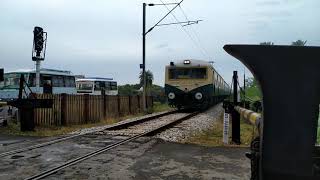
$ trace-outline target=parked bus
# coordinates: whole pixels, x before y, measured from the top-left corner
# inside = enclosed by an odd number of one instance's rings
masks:
[[[75,76],[69,71],[49,69],[44,69],[40,69],[40,92],[38,93],[59,94],[63,93],[70,94],[76,94]],[[8,72],[4,74],[4,81],[0,83],[0,100],[10,100],[18,98],[19,91],[19,87],[20,77],[22,73],[25,78],[27,84],[30,88],[32,92],[36,92],[36,74],[35,70],[17,70],[19,71]],[[28,95],[31,91],[27,88],[25,88]]]
[[[105,94],[108,95],[118,95],[117,81],[113,81],[113,78],[104,78],[94,77],[88,78],[90,77],[86,78],[78,79],[76,81],[77,93],[80,94],[100,95],[102,94],[103,89],[105,90]]]

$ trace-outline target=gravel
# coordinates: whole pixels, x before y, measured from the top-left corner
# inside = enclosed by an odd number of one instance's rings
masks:
[[[187,115],[189,114],[187,113],[177,113],[168,115],[149,121],[126,128],[127,129],[114,130],[99,132],[97,133],[100,134],[116,135],[127,136],[133,136],[135,135],[144,133],[152,130],[162,126]]]
[[[71,132],[72,133],[69,133],[70,135],[81,134],[93,133],[97,132],[102,131],[107,128],[115,125],[122,124],[130,122],[135,121],[149,117],[165,113],[170,111],[166,111],[164,112],[159,112],[137,117],[124,120],[111,125],[98,126],[96,127],[86,128]]]
[[[189,137],[198,133],[200,133],[210,129],[213,126],[214,122],[218,121],[221,116],[223,112],[222,103],[221,103],[217,105],[200,114],[189,119],[184,121],[181,123],[157,135],[156,137],[160,138],[166,141],[173,142],[178,142],[182,143],[186,142]]]

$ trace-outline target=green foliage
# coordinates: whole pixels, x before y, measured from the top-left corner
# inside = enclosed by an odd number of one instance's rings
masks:
[[[152,85],[154,77],[153,78],[153,73],[149,70],[147,70],[146,73],[146,85],[147,87]],[[139,75],[140,83],[142,87],[143,84],[143,75],[142,70]]]
[[[274,43],[272,42],[261,42],[260,45],[274,45]]]
[[[119,95],[127,96],[142,95],[142,92],[140,91],[141,85],[139,84],[127,84],[125,85],[119,85],[118,87],[118,91]],[[147,93],[149,96],[153,96],[154,101],[157,102],[165,103],[166,101],[166,97],[164,92],[164,88],[160,86],[156,85],[152,85],[148,87],[147,88]]]
[[[247,78],[246,81],[246,87],[245,91],[246,97],[250,98],[250,99],[255,101],[263,99],[262,98],[262,94],[260,88],[256,79],[252,77],[253,78]]]
[[[298,40],[293,42],[290,44],[293,46],[305,46],[307,42],[307,41]]]
[[[168,104],[159,102],[154,102],[153,108],[153,112],[161,112],[171,110],[174,108],[171,108]]]
[[[139,95],[142,93],[138,90],[140,89],[140,85],[139,84],[135,84],[129,85],[131,84],[127,84],[125,85],[119,85],[118,87],[118,91],[119,95],[128,96]]]

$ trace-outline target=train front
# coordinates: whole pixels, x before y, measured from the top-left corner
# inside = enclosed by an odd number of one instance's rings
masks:
[[[212,80],[209,69],[210,66],[207,62],[195,60],[184,60],[181,62],[170,62],[170,65],[166,66],[165,79],[165,93],[168,99],[169,105],[179,108],[200,108],[208,106],[212,97],[213,91]]]

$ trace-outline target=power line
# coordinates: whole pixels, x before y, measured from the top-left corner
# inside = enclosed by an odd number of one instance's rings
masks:
[[[184,27],[184,26],[180,24],[181,27],[184,32],[186,33],[193,43],[195,47],[199,49],[202,54],[202,55],[206,57],[207,56],[203,51],[202,49],[190,34]],[[161,0],[160,0],[163,5],[165,6],[168,11],[170,11],[170,10],[165,3]],[[178,23],[179,21],[176,16],[172,13],[171,14]]]
[[[193,31],[194,35],[198,41],[200,46],[206,54],[209,58],[210,57],[209,53],[207,51],[202,45],[201,41],[197,32],[198,31],[194,31],[196,30],[191,26],[191,30]],[[182,8],[180,4],[179,3],[179,7],[186,20],[189,21],[189,19],[186,14],[184,10]]]
[[[211,59],[210,53],[208,53],[208,51],[202,46],[202,42],[199,37],[199,35],[195,29],[191,26],[191,30],[198,41],[198,43],[200,47],[205,53],[208,58]],[[183,15],[188,22],[189,20],[189,19],[186,14],[184,10],[182,8],[180,3],[179,6],[179,7]],[[215,67],[220,69],[219,65],[220,66],[221,65],[215,64]],[[177,0],[173,0],[175,1]]]

